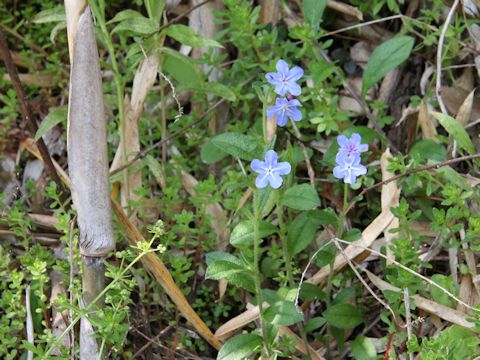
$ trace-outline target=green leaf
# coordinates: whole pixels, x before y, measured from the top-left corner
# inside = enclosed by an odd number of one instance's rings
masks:
[[[302,300],[306,301],[325,300],[326,298],[325,292],[318,286],[313,284],[307,283],[302,283],[299,296]]]
[[[307,247],[308,247],[313,240],[318,228],[319,224],[308,212],[303,212],[295,218],[295,219],[290,225],[288,229],[287,240],[287,250],[288,254],[292,257],[299,253]]]
[[[413,48],[414,42],[414,38],[407,36],[397,36],[383,43],[374,50],[367,64],[363,74],[362,96],[364,96],[369,89],[376,83],[382,79],[386,74],[402,63],[407,60]]]
[[[457,142],[459,147],[471,154],[475,154],[475,147],[470,138],[468,134],[464,128],[457,120],[450,116],[442,113],[434,112],[433,113],[434,116],[445,129],[452,138]]]
[[[363,336],[359,336],[352,342],[351,349],[352,354],[356,360],[377,360],[377,353],[375,347],[373,343],[369,338]]]
[[[298,210],[310,210],[315,208],[320,205],[320,200],[316,191],[313,187],[308,184],[299,184],[301,185],[296,185],[286,190],[282,197],[282,204],[293,209]]]
[[[217,147],[209,140],[203,145],[201,150],[200,157],[203,162],[207,164],[212,164],[217,162],[225,158],[228,154],[224,152]]]
[[[184,55],[174,50],[163,47],[153,49],[152,53],[160,53],[162,62],[161,69],[171,75],[175,80],[179,82],[180,86],[184,85],[189,86],[203,82],[203,74],[190,57]]]
[[[361,311],[357,308],[350,304],[337,304],[329,307],[324,311],[323,316],[327,321],[330,325],[340,329],[351,329],[355,327],[363,322],[363,317]]]
[[[45,10],[38,13],[32,18],[32,22],[36,24],[48,23],[53,22],[64,22],[66,21],[66,17],[65,10],[63,6],[58,6],[51,9]]]
[[[255,291],[254,279],[251,272],[246,268],[240,259],[228,253],[222,252],[211,252],[206,255],[207,269],[205,278],[209,279],[218,280],[225,278],[235,286],[244,288],[252,292]]]
[[[318,29],[325,9],[327,4],[327,0],[303,0],[303,8],[304,16],[309,22],[313,30],[317,30]]]
[[[236,226],[232,232],[230,239],[230,244],[235,247],[242,247],[251,245],[254,241],[254,221],[242,221]],[[261,221],[259,225],[259,237],[264,238],[268,236],[277,232],[277,228],[273,225],[265,221]]]
[[[156,23],[160,23],[162,14],[165,4],[165,0],[144,0],[144,4],[146,8],[149,18],[156,22]]]
[[[447,153],[445,147],[441,144],[439,144],[434,141],[430,139],[426,139],[416,142],[409,151],[409,155],[414,156],[418,156],[422,160],[429,160],[440,161],[445,160]]]
[[[146,18],[142,16],[135,17],[131,17],[124,20],[119,23],[112,31],[112,33],[125,32],[130,32],[137,35],[149,35],[158,31],[159,29],[159,24],[150,19]]]
[[[263,341],[261,336],[255,334],[251,334],[245,333],[236,336],[228,340],[219,351],[217,356],[217,360],[244,360],[251,354],[259,349]]]
[[[299,312],[293,302],[285,300],[281,300],[271,304],[269,308],[265,311],[264,316],[265,320],[269,323],[274,325],[283,326],[288,326],[296,323],[303,320],[303,313]]]
[[[144,18],[142,14],[139,12],[135,10],[128,9],[119,12],[115,15],[113,19],[112,19],[107,22],[108,24],[113,23],[120,22],[125,20],[139,17]]]
[[[170,25],[162,31],[162,34],[165,34],[183,44],[190,46],[194,48],[211,47],[217,47],[224,48],[221,44],[214,40],[205,38],[200,36],[196,33],[190,27],[180,24],[174,24]]]
[[[315,318],[311,318],[305,325],[305,330],[306,332],[310,332],[317,329],[321,328],[326,322],[325,318],[321,317],[313,317]]]
[[[238,133],[225,133],[218,135],[211,139],[211,142],[217,147],[223,151],[235,157],[245,160],[250,161],[257,157],[259,150],[256,143],[253,139],[246,135]]]
[[[178,87],[177,90],[178,92],[185,91],[190,91],[201,94],[211,94],[219,96],[227,100],[232,101],[236,101],[236,96],[233,91],[226,86],[220,83],[209,82],[207,83],[193,83],[191,84],[185,83]]]
[[[227,278],[232,275],[244,272],[245,268],[242,266],[231,262],[219,260],[214,262],[208,266],[207,271],[205,277],[207,279],[219,280],[223,278]]]
[[[66,106],[54,108],[49,113],[42,121],[35,135],[34,141],[38,141],[42,137],[51,129],[58,124],[62,122],[66,124],[68,111]]]

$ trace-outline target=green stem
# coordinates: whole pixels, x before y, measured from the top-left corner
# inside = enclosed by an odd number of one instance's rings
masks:
[[[263,299],[261,291],[261,276],[259,263],[260,251],[260,242],[259,225],[261,218],[261,214],[259,202],[259,193],[257,188],[254,195],[254,244],[253,253],[254,257],[253,264],[255,276],[255,284],[257,299],[260,315],[260,320],[262,335],[266,352],[268,357],[270,357],[270,345],[268,341],[266,330],[265,321],[263,315]]]
[[[280,198],[278,198],[277,203],[277,215],[280,231],[279,235],[281,240],[284,259],[286,269],[288,284],[290,288],[296,288],[296,286],[293,275],[292,266],[292,259],[290,255],[287,247],[286,234],[286,229],[283,220],[283,208],[280,202]],[[311,358],[308,341],[305,329],[303,325],[303,321],[299,321],[297,324],[301,337],[304,343],[308,358],[312,359]]]
[[[119,276],[114,278],[110,284],[103,288],[103,289],[88,305],[87,303],[85,307],[82,311],[82,313],[88,313],[95,304],[99,301],[104,298],[104,296],[117,282],[121,280],[128,271],[145,255],[150,252],[153,252],[154,250],[147,249],[142,251],[119,275]],[[79,315],[71,321],[71,322],[61,335],[55,339],[55,340],[44,355],[45,358],[49,356],[54,349],[56,349],[62,340],[73,328],[83,315]],[[150,247],[153,242],[155,238],[150,241]]]

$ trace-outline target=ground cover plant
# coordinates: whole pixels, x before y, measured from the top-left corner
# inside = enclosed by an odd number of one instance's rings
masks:
[[[213,0],[55,1],[26,0],[21,2],[3,1],[0,7],[0,188],[0,359],[224,359],[474,359],[480,356],[480,246],[478,100],[480,32],[479,9],[474,1]]]

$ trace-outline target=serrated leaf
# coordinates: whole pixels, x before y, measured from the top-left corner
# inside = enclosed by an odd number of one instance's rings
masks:
[[[52,109],[46,117],[42,120],[35,136],[34,141],[38,141],[42,137],[51,129],[58,124],[62,122],[66,123],[67,119],[67,115],[68,111],[66,106]]]
[[[329,307],[324,311],[323,316],[327,321],[330,325],[340,329],[351,329],[357,326],[363,322],[363,317],[361,311],[357,308],[350,304],[337,304]]]
[[[311,185],[307,184],[299,184],[301,185],[296,185],[286,190],[282,197],[282,204],[293,209],[298,210],[310,210],[315,208],[320,205],[320,200],[316,191]]]
[[[130,32],[137,35],[149,35],[158,31],[159,29],[159,24],[150,19],[141,16],[135,17],[128,18],[120,22],[112,31],[112,33],[125,32]]]
[[[58,6],[54,8],[42,11],[38,13],[33,17],[32,22],[38,24],[54,22],[66,22],[66,17],[65,10],[63,6]]]
[[[201,94],[211,94],[219,96],[227,100],[232,101],[236,101],[236,95],[226,86],[220,83],[209,82],[207,83],[193,83],[191,84],[185,83],[181,86],[179,86],[177,90],[178,92],[185,91],[190,91]]]
[[[281,300],[271,304],[269,308],[265,311],[264,316],[265,320],[269,323],[274,325],[283,326],[287,326],[292,325],[298,322],[303,320],[303,313],[299,312],[293,302],[285,300]]]
[[[217,47],[224,48],[221,44],[214,40],[202,37],[195,33],[192,28],[181,24],[174,24],[169,26],[162,31],[162,34],[168,35],[170,37],[185,45],[190,46],[194,48],[211,47]]]
[[[233,133],[225,133],[218,135],[211,139],[211,142],[217,147],[223,151],[231,155],[239,158],[245,160],[250,161],[257,157],[259,150],[256,143],[253,139],[246,135],[232,132]]]
[[[241,334],[231,338],[225,343],[218,353],[217,360],[244,360],[251,354],[259,349],[263,341],[261,336],[254,334],[247,334]]]
[[[471,154],[475,154],[475,147],[473,143],[468,134],[464,128],[457,120],[450,116],[442,113],[434,112],[433,111],[433,115],[445,129],[452,138],[457,142],[459,147]]]
[[[200,157],[203,162],[207,164],[213,164],[225,158],[228,154],[222,151],[217,147],[209,140],[203,145],[201,150]]]
[[[402,63],[407,60],[413,48],[414,42],[414,38],[407,36],[397,36],[383,43],[374,50],[367,64],[363,74],[362,95],[365,95],[368,90],[376,83],[382,79],[386,74]]]
[[[303,0],[303,10],[305,18],[308,19],[311,26],[314,30],[318,29],[326,6],[327,4],[327,0]]]
[[[288,229],[287,240],[287,250],[290,257],[292,257],[299,253],[307,247],[308,247],[313,240],[318,228],[319,224],[315,219],[309,216],[308,212],[303,212],[295,218],[295,219],[290,225]]]
[[[377,352],[373,343],[369,338],[363,336],[359,336],[352,342],[351,349],[352,354],[356,360],[377,360]]]
[[[230,239],[230,244],[235,247],[249,246],[253,244],[254,240],[255,231],[254,230],[254,221],[241,221],[233,230]],[[259,237],[263,238],[273,234],[277,231],[277,227],[265,221],[261,221],[259,224]]]

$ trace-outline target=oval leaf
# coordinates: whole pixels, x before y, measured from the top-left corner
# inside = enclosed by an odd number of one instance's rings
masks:
[[[253,244],[254,238],[254,221],[243,221],[236,226],[232,232],[230,239],[230,244],[235,247],[246,246]],[[259,225],[259,237],[262,238],[266,237],[276,232],[277,232],[277,228],[273,225],[265,221],[261,221]]]
[[[142,35],[148,35],[157,32],[159,29],[159,25],[150,19],[141,16],[134,17],[128,18],[120,22],[112,31],[112,33],[123,32],[131,32],[135,34]]]
[[[228,340],[219,351],[217,356],[217,360],[242,360],[248,357],[252,353],[256,351],[262,344],[262,337],[258,335],[254,334],[249,334],[247,333],[238,335]]]
[[[291,223],[288,230],[287,241],[287,251],[290,257],[292,257],[300,252],[310,245],[313,240],[319,226],[319,222],[307,212],[304,212],[297,216],[295,220]]]
[[[414,38],[407,36],[397,36],[383,43],[374,50],[368,62],[363,74],[362,95],[365,95],[368,90],[376,83],[382,79],[386,74],[405,61],[409,56],[413,48],[414,42]]]
[[[377,352],[373,343],[369,338],[363,336],[359,336],[352,342],[351,349],[352,354],[356,360],[377,360]]]
[[[313,187],[308,184],[303,184],[299,185],[296,185],[286,190],[282,197],[282,204],[293,209],[298,210],[309,210],[314,209],[320,205],[320,200],[316,191]]]
[[[189,27],[181,24],[175,24],[169,26],[162,31],[162,34],[165,34],[183,44],[190,46],[194,48],[211,47],[223,47],[221,44],[214,40],[206,38],[201,37],[196,33]]]
[[[363,317],[361,311],[357,308],[350,304],[339,304],[328,307],[324,312],[323,316],[331,326],[342,329],[351,329],[355,327],[363,322]]]
[[[212,143],[221,150],[235,157],[245,160],[250,161],[257,157],[258,151],[257,144],[248,136],[243,134],[237,133],[224,133],[219,135],[218,135],[211,139]]]

